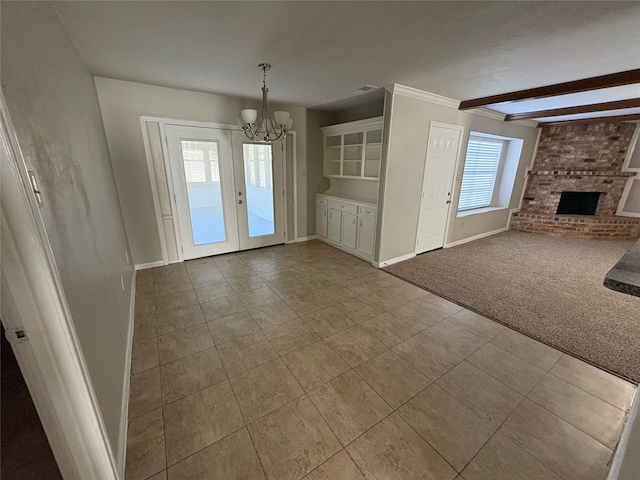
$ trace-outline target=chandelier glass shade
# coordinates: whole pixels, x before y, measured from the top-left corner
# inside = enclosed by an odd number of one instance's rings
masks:
[[[290,116],[290,113],[285,111],[275,111],[272,117],[268,102],[268,94],[269,90],[266,86],[266,72],[271,68],[271,64],[263,63],[258,66],[263,70],[262,104],[260,113],[254,109],[242,109],[238,118],[238,123],[248,138],[254,142],[267,144],[284,139],[292,126],[293,120]]]

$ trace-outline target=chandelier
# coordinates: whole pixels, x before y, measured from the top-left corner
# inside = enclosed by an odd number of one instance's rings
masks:
[[[272,66],[266,63],[262,63],[258,65],[263,71],[262,104],[260,114],[254,109],[242,109],[238,121],[239,125],[250,140],[260,143],[267,144],[284,139],[291,128],[293,121],[290,117],[290,113],[285,111],[276,111],[272,117],[269,109],[268,98],[268,94],[269,90],[266,86],[266,73]]]

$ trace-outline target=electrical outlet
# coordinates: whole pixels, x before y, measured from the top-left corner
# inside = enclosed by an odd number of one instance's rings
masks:
[[[125,286],[123,277],[121,274],[120,278],[122,291],[126,290],[125,289]]]

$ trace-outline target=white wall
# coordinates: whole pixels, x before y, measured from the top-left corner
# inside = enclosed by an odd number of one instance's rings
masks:
[[[537,136],[537,128],[505,122],[416,98],[394,93],[393,98],[385,113],[388,139],[388,153],[382,188],[384,192],[382,219],[379,229],[379,263],[414,253],[429,126],[432,121],[464,126],[462,156],[465,152],[470,130],[508,137],[524,139],[524,144],[508,209],[456,218],[456,208],[464,163],[460,161],[456,176],[449,226],[445,244],[456,242],[507,227],[509,217],[509,209],[517,207],[523,192],[525,172],[531,161]]]
[[[105,78],[96,77],[95,82],[97,89],[125,224],[135,264],[144,264],[162,260],[158,234],[139,118],[143,115],[182,120],[235,125],[237,115],[241,108],[258,108],[257,102],[239,98],[188,91]],[[308,222],[307,205],[313,206],[314,182],[318,179],[307,174],[306,142],[306,109],[289,105],[272,104],[272,110],[281,109],[290,111],[294,120],[293,128],[296,132],[298,205],[298,231],[300,237],[313,234],[313,224]],[[259,93],[258,77],[256,89]]]
[[[118,451],[123,438],[119,438],[122,417],[123,386],[127,379],[126,364],[130,318],[132,267],[125,259],[128,248],[93,78],[72,44],[49,2],[1,2],[1,51],[2,87],[28,168],[37,174],[45,205],[40,209],[87,366],[114,453]],[[120,282],[121,274],[126,285],[123,292]]]

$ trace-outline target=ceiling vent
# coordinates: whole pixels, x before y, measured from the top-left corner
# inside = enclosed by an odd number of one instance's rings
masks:
[[[358,95],[369,92],[373,90],[376,90],[378,87],[370,85],[366,85],[352,92],[352,95]]]

